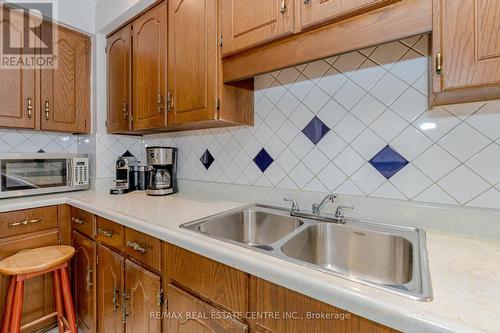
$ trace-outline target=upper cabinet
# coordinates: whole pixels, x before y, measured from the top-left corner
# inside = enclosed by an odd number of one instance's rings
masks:
[[[400,0],[301,0],[301,24],[302,28],[306,28],[355,15],[383,6],[384,6]]]
[[[226,55],[268,42],[273,40],[293,33],[295,20],[295,2],[300,0],[221,0],[221,29],[223,44],[223,54]]]
[[[500,2],[496,0],[456,0],[452,1],[434,0],[433,53],[434,58],[433,67],[433,94],[431,102],[436,105],[500,98]]]

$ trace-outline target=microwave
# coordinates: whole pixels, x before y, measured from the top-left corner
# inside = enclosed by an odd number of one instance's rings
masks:
[[[0,154],[0,198],[6,198],[44,194],[69,191],[84,190],[89,188],[89,161],[87,155],[50,154],[48,153],[36,153],[32,154]]]

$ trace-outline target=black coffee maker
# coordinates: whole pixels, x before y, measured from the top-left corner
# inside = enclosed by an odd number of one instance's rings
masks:
[[[146,190],[146,195],[159,196],[173,194],[178,192],[177,181],[177,156],[178,152],[177,148],[156,146],[146,148],[146,159],[147,163],[150,167],[150,179],[149,184]]]
[[[115,182],[115,188],[111,189],[110,192],[112,194],[124,194],[136,190],[137,184],[136,174],[137,170],[138,163],[137,158],[133,155],[127,150],[116,162],[116,174],[114,182]]]

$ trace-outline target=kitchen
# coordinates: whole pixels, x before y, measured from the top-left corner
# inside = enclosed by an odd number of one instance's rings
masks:
[[[2,172],[0,195],[0,309],[3,332],[66,332],[165,332],[499,332],[499,324],[500,210],[500,73],[498,40],[500,7],[495,0],[358,0],[354,1],[286,0],[130,0],[36,1],[10,1],[2,6],[2,59],[36,55],[39,67],[0,62],[0,165]]]

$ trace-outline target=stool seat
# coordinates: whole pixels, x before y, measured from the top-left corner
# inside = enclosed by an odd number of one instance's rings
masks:
[[[58,246],[50,246],[22,251],[15,254],[0,261],[0,274],[5,275],[21,275],[45,271],[49,271],[63,264],[73,257],[75,251],[73,247],[69,246],[60,245]]]

